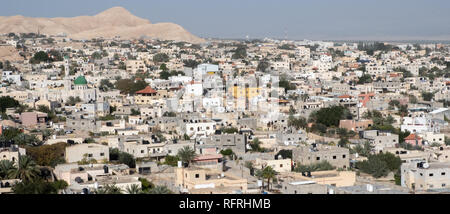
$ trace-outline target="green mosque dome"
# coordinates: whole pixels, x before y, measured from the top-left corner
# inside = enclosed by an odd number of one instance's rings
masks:
[[[87,82],[84,76],[80,76],[76,78],[74,82],[75,85],[86,85],[87,83]]]

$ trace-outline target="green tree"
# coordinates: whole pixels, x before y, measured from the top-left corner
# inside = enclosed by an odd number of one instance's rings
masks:
[[[342,106],[332,106],[330,107],[322,108],[319,110],[311,114],[310,117],[311,120],[324,125],[328,127],[338,127],[341,119],[352,119],[352,115],[350,113],[348,109]]]
[[[331,165],[328,161],[321,161],[321,162],[313,164],[307,165],[298,165],[294,170],[294,171],[299,172],[307,172],[322,171],[326,171],[335,169],[335,167]]]
[[[35,53],[32,59],[30,59],[30,62],[33,64],[37,64],[41,62],[46,62],[50,60],[49,56],[47,55],[49,54],[43,51],[38,51],[40,52]]]
[[[125,152],[120,152],[119,155],[118,159],[120,163],[128,165],[131,168],[135,168],[136,164],[136,162],[133,156],[133,155],[130,154]]]
[[[28,156],[23,155],[19,157],[19,161],[18,168],[17,170],[13,172],[12,177],[14,177],[22,180],[23,181],[31,181],[37,177],[38,177],[39,173],[39,171],[35,162]]]
[[[177,154],[181,161],[188,164],[189,165],[193,159],[197,156],[195,152],[196,151],[191,148],[192,147],[186,146],[184,147],[178,151],[178,154]]]
[[[177,156],[173,156],[167,155],[165,159],[164,164],[172,166],[177,166],[179,159],[179,157]]]
[[[78,97],[69,96],[67,101],[66,102],[67,105],[72,106],[73,106],[82,101],[80,97],[76,96]]]
[[[100,188],[95,191],[96,194],[122,194],[122,190],[114,184],[108,184],[104,186],[105,187]]]
[[[258,138],[254,138],[249,144],[251,148],[251,151],[256,152],[263,152],[266,150],[261,147],[261,143]]]
[[[125,192],[129,194],[141,194],[143,193],[142,188],[138,187],[140,186],[136,184],[131,184],[133,185],[128,185],[126,188]]]
[[[306,128],[307,126],[307,122],[306,118],[302,117],[296,118],[292,116],[289,116],[288,121],[288,126],[291,126],[297,128],[295,129]]]
[[[35,179],[37,180],[27,181],[23,181],[17,184],[12,187],[14,194],[57,194],[59,190],[65,189],[67,187],[67,183],[64,181],[47,182],[41,179]]]
[[[423,99],[423,100],[427,101],[431,101],[433,99],[434,95],[435,94],[431,92],[427,92],[423,91],[421,94],[421,95]]]
[[[246,58],[247,54],[246,49],[248,48],[244,45],[238,45],[238,46],[234,51],[233,56],[232,54],[232,59],[242,59]]]
[[[353,153],[357,153],[362,156],[367,157],[370,155],[373,148],[373,147],[369,141],[366,141],[362,146],[359,144],[355,146],[352,150]]]
[[[112,89],[114,89],[114,84],[113,84],[107,79],[102,79],[100,83],[99,89],[103,91],[108,91]]]
[[[122,94],[129,94],[134,95],[136,91],[142,90],[143,89],[149,85],[145,82],[146,81],[140,80],[134,81],[130,79],[121,79],[117,81],[116,81],[115,85],[116,89],[120,90]]]
[[[18,101],[11,97],[7,96],[1,96],[0,99],[0,110],[2,113],[6,111],[7,108],[14,108],[19,106],[20,105]]]
[[[169,190],[166,186],[157,186],[153,188],[148,192],[151,194],[173,194],[173,192]]]
[[[392,107],[398,107],[400,104],[401,103],[397,100],[392,100],[389,102],[389,106]]]
[[[373,155],[369,155],[367,160],[361,162],[357,162],[356,167],[357,168],[366,173],[370,174],[374,177],[377,178],[387,176],[389,172],[399,173],[400,167],[402,163],[401,159],[397,156],[391,153],[380,153]]]
[[[169,60],[169,56],[167,54],[163,53],[157,53],[159,54],[155,54],[153,57],[153,61],[158,62],[168,62]]]
[[[256,70],[259,71],[266,72],[266,71],[269,67],[270,65],[268,61],[264,59],[260,61],[257,66]]]
[[[166,64],[164,63],[160,65],[160,69],[163,71],[167,71],[170,69],[168,69]]]
[[[370,75],[366,74],[365,74],[361,76],[358,80],[357,84],[362,84],[369,83],[373,82],[372,77]]]
[[[199,62],[198,62],[195,60],[190,59],[188,60],[184,60],[183,62],[185,67],[187,67],[194,68],[198,66]]]
[[[275,178],[277,174],[277,173],[272,167],[268,166],[266,167],[262,170],[263,178],[267,179],[267,188],[269,192],[270,190],[270,184],[271,180],[275,179]]]
[[[35,160],[38,165],[43,166],[49,166],[54,167],[58,164],[63,163],[65,163],[64,155],[65,153],[65,148],[67,147],[67,143],[62,142],[60,143],[49,145],[44,145],[36,147],[34,146],[27,146],[26,149],[28,155],[34,160]]]
[[[156,186],[145,178],[139,178],[140,183],[141,181],[142,191],[147,193],[149,190],[155,187]]]
[[[9,179],[14,177],[12,176],[17,169],[14,165],[14,162],[7,160],[4,160],[0,161],[0,180],[3,179]]]
[[[235,127],[225,127],[227,128],[223,128],[222,132],[224,133],[231,134],[237,133],[240,131]]]
[[[279,86],[280,88],[284,88],[286,93],[289,90],[295,90],[296,88],[296,86],[295,85],[290,83],[290,81],[284,78],[281,78],[279,82]]]

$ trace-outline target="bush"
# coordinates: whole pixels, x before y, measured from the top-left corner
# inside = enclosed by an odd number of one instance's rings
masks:
[[[357,168],[361,170],[362,172],[370,174],[374,177],[377,178],[387,176],[389,172],[392,172],[397,173],[400,169],[401,163],[402,163],[400,158],[391,153],[378,153],[380,154],[373,155],[369,155],[367,160],[361,162],[357,162],[356,167]]]
[[[5,112],[7,108],[14,108],[19,106],[19,102],[13,98],[8,96],[3,96],[1,97],[0,98],[0,110],[1,112]]]
[[[119,161],[120,163],[128,165],[131,168],[135,168],[136,164],[136,162],[133,156],[133,155],[130,154],[125,152],[120,152],[119,155]]]
[[[65,181],[47,182],[41,179],[37,179],[39,180],[29,181],[24,181],[17,184],[12,187],[13,192],[16,194],[57,194],[58,190],[65,189],[68,185]]]
[[[234,133],[238,133],[239,131],[237,128],[233,127],[228,127],[223,129],[223,133],[234,134]]]
[[[29,147],[31,146],[26,147],[27,154],[39,165],[42,166],[49,166],[53,167],[60,163],[65,163],[64,155],[65,153],[65,149],[67,145],[67,144],[62,142],[57,144],[49,145],[44,145],[36,147]]]
[[[173,156],[167,155],[165,159],[164,164],[172,166],[176,166],[178,165],[178,161],[180,160],[178,156]]]
[[[352,116],[349,111],[345,107],[341,106],[330,106],[332,107],[322,108],[311,115],[311,119],[317,123],[323,124],[327,127],[332,127],[330,126],[338,127],[341,119],[352,119]]]
[[[328,161],[323,161],[318,163],[309,165],[298,165],[294,170],[294,171],[299,172],[303,172],[324,171],[331,170],[335,169],[335,167],[331,165]]]

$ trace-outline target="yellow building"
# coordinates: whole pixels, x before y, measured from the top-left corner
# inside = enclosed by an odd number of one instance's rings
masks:
[[[234,86],[230,88],[229,89],[229,93],[231,93],[234,98],[246,98],[250,99],[259,95],[260,93],[260,88],[258,87],[248,87]]]

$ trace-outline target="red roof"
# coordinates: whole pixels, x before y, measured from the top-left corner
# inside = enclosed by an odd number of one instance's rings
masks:
[[[136,94],[152,94],[157,93],[157,91],[153,89],[149,86],[148,86],[144,89],[136,92]]]
[[[337,98],[351,98],[351,96],[349,95],[342,95]]]
[[[419,136],[414,135],[416,134],[411,134],[404,139],[406,140],[417,140],[415,139],[420,140],[423,139]]]

